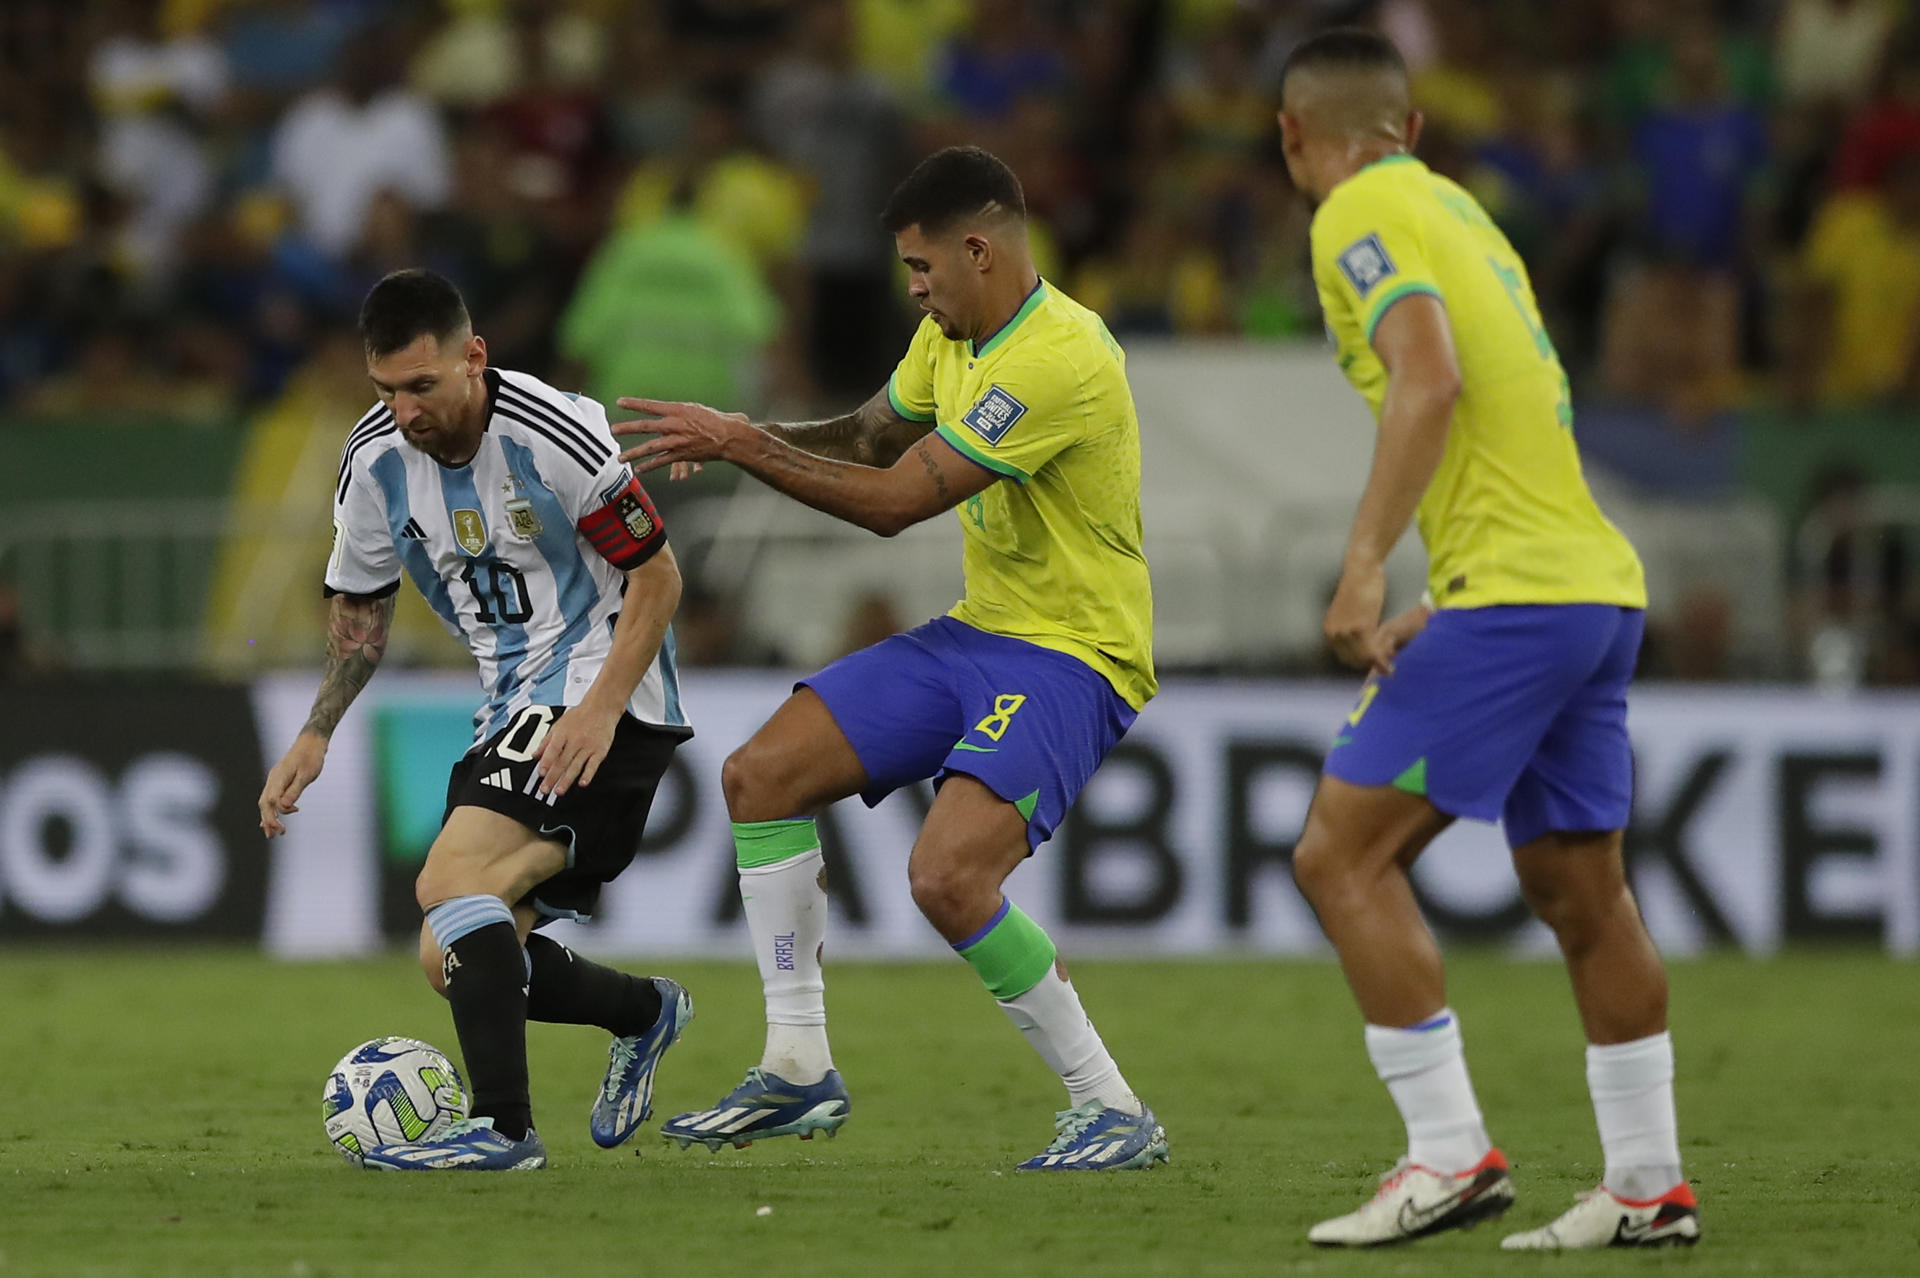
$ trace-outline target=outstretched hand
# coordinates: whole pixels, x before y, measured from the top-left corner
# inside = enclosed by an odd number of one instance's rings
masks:
[[[698,472],[704,462],[722,459],[729,443],[754,430],[746,414],[720,412],[703,404],[622,397],[616,403],[623,409],[653,414],[652,418],[614,422],[610,428],[614,435],[650,435],[654,438],[620,453],[620,459],[631,464],[641,473],[671,465],[670,478],[681,479]]]
[[[297,801],[305,789],[321,773],[327,748],[326,738],[303,731],[269,774],[257,803],[262,831],[269,839],[286,832],[283,817],[298,811]]]

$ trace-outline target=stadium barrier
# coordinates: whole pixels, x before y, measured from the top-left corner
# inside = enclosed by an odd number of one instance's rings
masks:
[[[315,676],[277,675],[253,686],[109,683],[13,686],[0,692],[8,722],[29,727],[0,744],[0,940],[121,937],[257,938],[286,958],[362,954],[414,934],[411,878],[439,823],[447,768],[467,744],[478,691],[469,677],[391,674],[377,678],[335,735],[324,774],[304,798],[285,838],[263,847],[253,806],[265,771],[307,717]],[[1920,695],[1883,693],[1833,700],[1793,689],[1652,687],[1637,691],[1632,716],[1640,789],[1628,843],[1635,885],[1651,929],[1670,953],[1725,946],[1762,954],[1794,941],[1852,940],[1903,954],[1920,953]],[[1349,685],[1181,680],[1168,685],[1091,784],[1069,822],[1012,879],[1008,890],[1074,954],[1320,954],[1325,944],[1286,870],[1325,744],[1353,702]],[[682,686],[698,730],[663,785],[635,865],[608,892],[594,924],[564,929],[587,952],[739,956],[747,953],[718,778],[721,761],[788,693],[786,675],[695,671]],[[822,817],[836,915],[829,946],[837,955],[888,958],[942,955],[946,949],[916,913],[905,887],[905,860],[931,791],[901,791],[871,812],[845,802]],[[1525,914],[1497,828],[1463,823],[1442,836],[1415,872],[1422,903],[1443,935],[1550,953],[1551,938]]]
[[[0,939],[14,941],[74,937],[251,939],[261,937],[267,878],[253,806],[264,776],[249,690],[242,686],[175,683],[30,684],[0,687],[0,720],[12,728],[0,742]]]
[[[1632,719],[1640,789],[1628,844],[1634,882],[1651,929],[1671,953],[1725,946],[1763,954],[1790,942],[1843,939],[1920,953],[1920,696],[1883,693],[1834,701],[1794,689],[1650,687],[1637,691]],[[1352,687],[1334,683],[1196,681],[1170,683],[1090,785],[1070,821],[1010,880],[1009,891],[1074,954],[1315,954],[1327,951],[1286,870],[1325,744],[1352,705]],[[263,937],[284,956],[355,953],[414,932],[410,879],[439,822],[447,767],[467,743],[478,690],[467,677],[381,677],[337,733],[325,773],[273,849]],[[586,952],[739,956],[747,953],[719,778],[721,760],[786,696],[791,679],[777,674],[692,672],[682,692],[697,729],[662,788],[636,863],[607,893],[594,924],[564,930]],[[893,958],[944,954],[945,947],[919,917],[905,887],[905,860],[931,792],[908,790],[868,812],[850,800],[822,817],[836,916],[828,944],[837,955]],[[1463,823],[1443,835],[1416,870],[1422,903],[1443,934],[1548,954],[1552,939],[1524,910],[1497,827]],[[314,678],[289,674],[256,686],[260,741],[274,757],[308,713]]]

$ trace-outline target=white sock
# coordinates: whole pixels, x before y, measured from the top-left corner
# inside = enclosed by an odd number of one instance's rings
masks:
[[[1605,1159],[1604,1187],[1619,1196],[1640,1201],[1656,1198],[1682,1181],[1673,1090],[1674,1058],[1670,1033],[1663,1033],[1622,1044],[1586,1047],[1587,1075]]]
[[[792,1083],[806,1085],[818,1082],[833,1065],[827,1038],[821,953],[828,912],[828,897],[821,883],[823,856],[818,849],[769,866],[740,869],[741,893],[763,984],[768,1032],[760,1068]]]
[[[1075,989],[1055,965],[1031,991],[998,1003],[1046,1063],[1056,1071],[1069,1091],[1069,1105],[1075,1107],[1095,1098],[1107,1107],[1138,1115],[1144,1110],[1084,1010]]]
[[[1462,1037],[1457,1017],[1449,1007],[1415,1028],[1393,1028],[1369,1024],[1365,1028],[1365,1043],[1377,1073],[1385,1083],[1405,1123],[1409,1141],[1408,1158],[1412,1163],[1446,1174],[1459,1174],[1477,1165],[1491,1149],[1465,1063]]]

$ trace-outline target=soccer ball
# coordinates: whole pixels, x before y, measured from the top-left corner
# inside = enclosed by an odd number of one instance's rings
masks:
[[[436,1139],[469,1112],[469,1097],[462,1077],[448,1058],[431,1045],[412,1038],[389,1036],[368,1041],[348,1052],[333,1069],[323,1090],[323,1119],[327,1137],[351,1165],[360,1166],[364,1152],[381,1145]]]

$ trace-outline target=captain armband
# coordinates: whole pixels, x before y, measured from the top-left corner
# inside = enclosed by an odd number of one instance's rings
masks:
[[[578,520],[578,529],[599,554],[616,568],[627,571],[640,566],[656,554],[666,541],[664,526],[649,496],[637,478],[629,478],[625,485],[606,492],[607,503]]]

